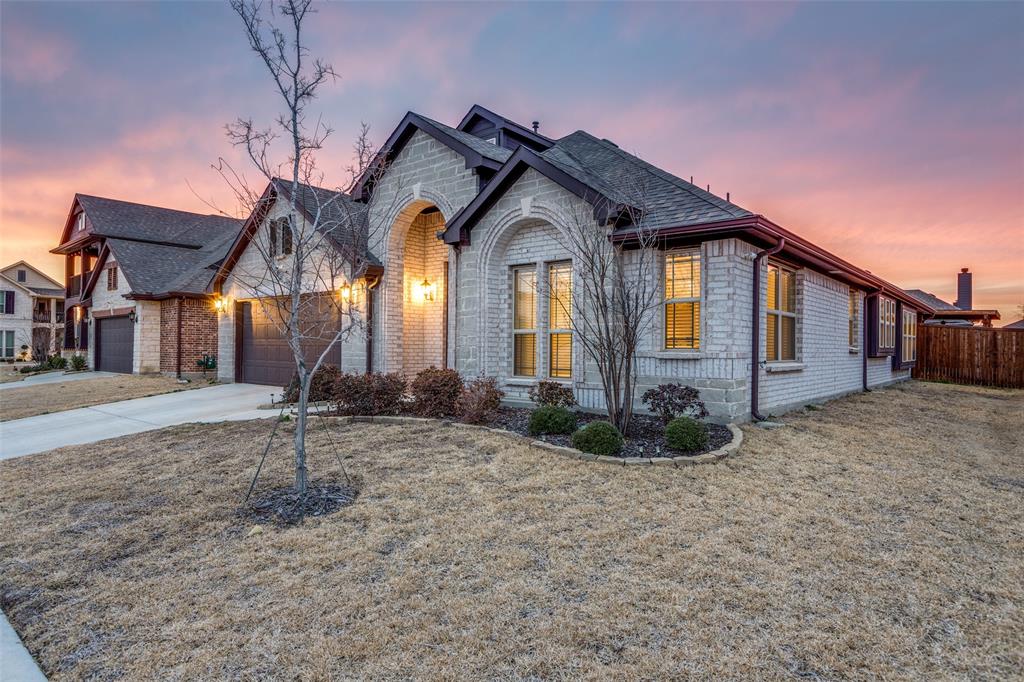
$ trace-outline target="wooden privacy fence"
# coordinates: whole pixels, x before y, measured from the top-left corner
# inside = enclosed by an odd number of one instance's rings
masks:
[[[975,327],[965,328],[918,325],[918,350],[917,361],[911,375],[918,379],[966,384],[1016,388],[1024,388],[1024,330],[995,329]]]

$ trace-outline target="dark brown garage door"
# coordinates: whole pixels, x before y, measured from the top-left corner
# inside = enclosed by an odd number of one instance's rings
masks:
[[[295,373],[295,361],[285,338],[273,320],[269,318],[259,302],[239,302],[236,314],[240,314],[241,334],[239,373],[236,379],[244,383],[259,384],[286,387]],[[305,354],[308,362],[313,363],[328,345],[329,340],[308,342],[305,346]],[[337,344],[324,363],[340,365],[340,344]],[[331,311],[325,310],[323,315],[330,315]]]
[[[124,373],[132,373],[133,365],[134,325],[127,316],[121,317],[97,318],[95,322],[96,328],[96,370]]]

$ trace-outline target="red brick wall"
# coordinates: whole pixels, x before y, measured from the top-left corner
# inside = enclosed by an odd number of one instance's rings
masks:
[[[204,299],[184,299],[180,301],[182,321],[181,336],[182,345],[181,370],[184,375],[201,372],[197,364],[204,354],[217,355],[218,335],[217,317],[211,301]],[[161,372],[174,374],[177,370],[178,299],[169,299],[161,302],[160,348],[160,366]],[[207,373],[216,377],[216,370]]]

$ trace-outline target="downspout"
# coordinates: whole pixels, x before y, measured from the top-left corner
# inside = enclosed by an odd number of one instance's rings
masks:
[[[780,237],[778,242],[774,247],[758,252],[754,258],[753,273],[752,335],[751,374],[751,418],[755,421],[764,421],[765,417],[761,415],[758,409],[759,374],[760,328],[760,297],[761,275],[761,263],[764,258],[775,254],[782,250],[785,245],[785,237]]]
[[[367,326],[366,361],[366,373],[369,374],[373,372],[373,344],[374,336],[373,332],[374,316],[373,291],[380,282],[380,277],[375,277],[372,282],[368,280],[366,289],[367,293],[367,312],[366,310]]]
[[[182,352],[181,348],[182,338],[182,298],[178,297],[176,301],[177,311],[176,365],[176,377],[181,380],[182,374]]]

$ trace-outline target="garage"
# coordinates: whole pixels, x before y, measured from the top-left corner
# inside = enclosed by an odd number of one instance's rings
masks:
[[[295,362],[285,336],[258,301],[245,301],[236,303],[236,353],[240,353],[240,361],[236,361],[236,382],[286,387],[295,373]],[[309,342],[305,354],[308,362],[313,363],[328,345],[329,340]],[[329,364],[340,365],[340,342],[332,351],[332,356],[324,361]],[[323,315],[330,315],[334,312],[328,308],[323,311]]]
[[[96,370],[130,374],[133,370],[134,326],[129,317],[126,316],[95,318],[95,332],[96,336],[95,351],[95,358]]]

